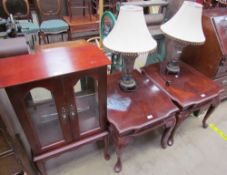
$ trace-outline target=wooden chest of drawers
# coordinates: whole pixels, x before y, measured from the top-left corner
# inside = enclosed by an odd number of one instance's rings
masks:
[[[204,10],[203,15],[203,29],[205,34],[206,40],[205,44],[200,46],[190,46],[185,48],[182,55],[182,60],[190,65],[207,76],[215,80],[219,84],[223,87],[224,90],[220,97],[222,101],[227,98],[227,10],[224,8],[217,8],[215,9]]]

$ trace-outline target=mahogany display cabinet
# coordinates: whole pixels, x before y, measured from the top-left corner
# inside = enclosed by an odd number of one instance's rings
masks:
[[[104,154],[106,159],[110,159],[107,150],[107,143],[108,141],[106,96],[107,86],[107,65],[111,63],[108,58],[95,46],[86,43],[84,46],[72,48],[64,48],[52,49],[32,55],[27,55],[4,59],[0,60],[0,86],[6,88],[7,93],[29,142],[32,150],[33,160],[42,174],[46,174],[45,165],[45,160],[93,141],[104,140]]]
[[[223,100],[227,98],[227,8],[215,8],[213,9],[207,9],[203,11],[203,15],[202,19],[203,29],[206,39],[204,45],[198,46],[190,46],[185,48],[182,55],[181,59],[185,62],[193,67],[202,73],[210,78],[214,79],[224,90],[220,95],[220,99]]]

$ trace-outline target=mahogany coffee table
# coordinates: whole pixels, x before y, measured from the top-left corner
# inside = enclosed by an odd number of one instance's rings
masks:
[[[164,126],[165,130],[162,136],[161,144],[164,149],[167,145],[168,139],[175,125],[176,121],[176,113],[178,112],[178,108],[174,105],[170,99],[163,91],[144,75],[134,70],[133,75],[137,83],[137,90],[130,92],[124,92],[119,89],[118,82],[121,76],[121,73],[117,73],[113,74],[108,77],[107,100],[107,117],[110,124],[110,131],[114,141],[116,149],[117,159],[114,169],[115,172],[120,172],[122,168],[121,157],[122,148],[135,136],[139,136],[148,132],[156,128]]]
[[[208,118],[215,108],[219,103],[219,96],[222,90],[215,82],[181,61],[180,66],[181,70],[179,76],[171,75],[167,75],[166,73],[162,73],[161,69],[160,64],[155,64],[144,67],[142,70],[149,78],[151,80],[169,96],[179,108],[180,110],[177,116],[177,122],[175,127],[171,134],[171,135],[168,141],[168,145],[171,146],[174,141],[173,139],[175,131],[182,121],[188,117],[190,113],[197,111],[204,108],[208,108],[205,116],[202,122],[205,129],[208,126],[206,122]]]

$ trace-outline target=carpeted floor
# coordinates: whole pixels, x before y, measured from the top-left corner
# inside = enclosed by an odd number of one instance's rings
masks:
[[[124,149],[123,156],[123,169],[120,175],[204,175],[202,174],[211,175],[225,175],[227,172],[227,141],[222,138],[210,128],[204,129],[201,126],[202,114],[199,118],[192,116],[185,121],[179,128],[175,137],[175,145],[164,150],[160,146],[161,134],[162,130],[157,130],[134,140],[134,141]],[[89,175],[93,174],[98,175],[114,175],[113,167],[116,161],[116,157],[113,146],[111,146],[111,158],[108,162],[104,160],[101,147],[96,144],[91,144],[74,151],[63,155],[54,159],[48,160],[46,164],[49,175]],[[212,123],[227,135],[227,101],[225,101],[217,108],[209,120],[209,123]]]

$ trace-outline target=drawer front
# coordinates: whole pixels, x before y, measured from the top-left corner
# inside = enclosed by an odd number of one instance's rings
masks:
[[[220,61],[219,68],[216,75],[217,78],[222,76],[227,75],[227,56],[223,56],[221,60]]]

